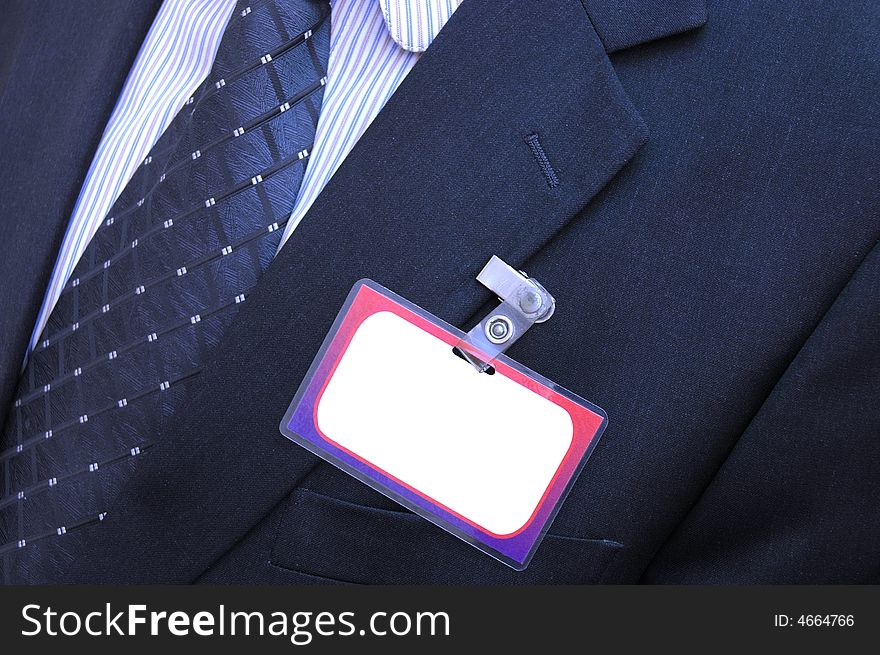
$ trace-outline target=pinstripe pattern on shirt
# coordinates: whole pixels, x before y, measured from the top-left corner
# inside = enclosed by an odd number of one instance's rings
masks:
[[[460,3],[461,0],[420,0],[413,2],[394,0],[379,0],[388,29],[394,41],[403,48],[410,51],[419,52],[425,51]]]
[[[29,352],[37,346],[53,309],[84,250],[131,177],[184,104],[211,70],[219,43],[237,1],[233,0],[165,0],[140,50],[97,149],[69,222],[29,344]],[[327,85],[311,161],[281,242],[282,246],[336,170],[455,9],[462,0],[335,0],[332,5],[332,40]]]

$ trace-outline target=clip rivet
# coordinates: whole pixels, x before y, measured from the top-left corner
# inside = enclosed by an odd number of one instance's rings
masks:
[[[541,295],[536,290],[528,288],[530,289],[524,289],[519,298],[519,305],[523,312],[527,314],[533,314],[538,312],[543,306],[543,301]]]
[[[513,333],[513,326],[510,320],[506,317],[498,315],[490,318],[485,325],[485,333],[488,340],[495,344],[500,344],[505,342],[510,339]]]

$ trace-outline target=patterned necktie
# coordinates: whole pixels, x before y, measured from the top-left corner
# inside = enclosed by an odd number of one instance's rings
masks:
[[[64,572],[79,541],[98,528],[108,507],[161,430],[159,426],[187,401],[189,388],[262,271],[270,264],[298,192],[308,159],[322,101],[330,39],[329,4],[307,0],[252,0],[238,4],[223,35],[212,72],[179,112],[125,188],[77,264],[24,371],[0,445],[3,490],[0,499],[0,564],[3,583],[53,582]]]

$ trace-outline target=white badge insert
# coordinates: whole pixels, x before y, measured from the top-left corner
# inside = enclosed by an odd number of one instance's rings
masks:
[[[317,426],[324,435],[355,455],[493,534],[506,535],[518,531],[530,519],[572,442],[573,426],[571,417],[564,408],[504,376],[477,374],[467,363],[452,354],[449,344],[390,312],[379,312],[367,318],[355,333],[317,405]]]

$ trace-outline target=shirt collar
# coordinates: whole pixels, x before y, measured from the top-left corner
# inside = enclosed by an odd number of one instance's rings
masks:
[[[425,51],[459,5],[462,0],[379,0],[386,25],[393,40],[404,49],[414,52],[421,52]]]

